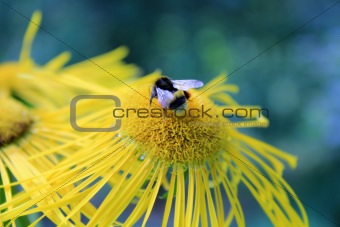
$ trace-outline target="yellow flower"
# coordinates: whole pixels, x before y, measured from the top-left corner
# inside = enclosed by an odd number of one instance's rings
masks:
[[[45,114],[28,108],[14,99],[9,97],[2,97],[0,101],[0,193],[3,197],[2,199],[0,195],[0,203],[7,201],[10,205],[14,194],[20,195],[24,191],[37,190],[31,195],[38,195],[42,193],[50,186],[43,174],[44,172],[48,171],[58,163],[60,158],[70,156],[78,147],[74,145],[70,147],[67,143],[79,140],[79,136],[74,133],[65,131],[69,126],[66,115],[63,121],[53,119],[59,119],[61,112],[56,112],[53,114]],[[58,217],[62,217],[62,212],[57,210],[48,213],[47,216],[57,223]],[[38,206],[44,203],[51,203],[54,199],[38,204]],[[44,190],[38,187],[44,185]],[[25,200],[18,203],[20,204],[26,202]],[[2,217],[0,217],[1,222],[3,222]]]
[[[49,173],[61,160],[75,152],[78,148],[91,142],[88,138],[73,130],[70,125],[68,108],[70,100],[84,89],[75,86],[65,85],[64,81],[80,78],[93,83],[99,80],[104,85],[113,86],[121,82],[115,82],[110,75],[119,75],[125,79],[135,76],[139,69],[133,65],[126,65],[121,60],[127,53],[126,47],[122,47],[103,55],[64,68],[71,55],[66,52],[51,60],[43,66],[38,66],[30,56],[32,43],[37,32],[41,21],[41,12],[35,12],[32,18],[25,35],[19,61],[0,64],[0,204],[8,209],[23,205],[31,199],[42,194],[50,189],[52,185],[48,181],[47,177],[59,178]],[[70,207],[43,212],[50,220],[57,224],[62,220],[63,213],[72,211]],[[62,190],[58,196],[51,197],[37,204],[39,208],[47,204],[54,204],[57,197],[63,195]],[[88,203],[86,213],[93,213],[94,207]],[[80,223],[80,212],[78,217],[73,219],[74,224]],[[0,214],[0,223],[4,223],[4,216]],[[25,191],[29,191],[30,197],[23,196]],[[66,186],[65,191],[71,190],[73,186]],[[105,81],[114,81],[109,84]],[[93,73],[98,77],[92,77]],[[18,198],[14,202],[13,197]]]
[[[49,186],[42,172],[48,171],[58,163],[60,158],[69,156],[78,146],[69,147],[67,143],[79,139],[79,135],[71,131],[67,112],[56,112],[48,114],[43,112],[54,110],[59,106],[67,104],[69,100],[76,94],[76,89],[72,89],[62,84],[54,79],[57,68],[52,69],[51,65],[56,65],[61,63],[60,58],[53,59],[44,67],[37,66],[30,57],[30,51],[33,38],[37,30],[36,24],[40,23],[41,14],[37,11],[32,18],[33,24],[30,24],[26,33],[20,59],[18,62],[5,63],[0,65],[0,183],[0,204],[6,201],[10,203],[14,194],[20,195],[21,191],[36,189],[35,196],[44,190],[37,189],[38,186],[43,185],[48,188]],[[46,215],[52,220],[58,221],[58,215],[61,216],[62,211],[53,211]]]
[[[26,104],[39,108],[52,109],[67,104],[69,100],[75,93],[70,90],[65,89],[65,86],[57,82],[55,76],[57,72],[66,62],[65,55],[58,56],[50,61],[43,67],[36,65],[30,56],[31,48],[33,40],[38,29],[37,25],[39,25],[41,20],[41,16],[40,12],[35,12],[32,17],[32,21],[29,25],[25,35],[19,61],[17,62],[12,62],[2,63],[0,66],[0,96],[4,97],[9,96],[17,98]]]
[[[33,15],[25,35],[19,61],[17,62],[8,62],[0,65],[0,96],[3,94],[12,95],[35,107],[41,107],[47,109],[53,109],[59,106],[68,105],[71,99],[81,91],[69,88],[74,85],[73,78],[80,78],[86,81],[94,83],[99,83],[103,86],[113,87],[117,85],[122,85],[123,81],[134,77],[139,74],[139,69],[134,65],[130,64],[126,64],[121,60],[127,55],[128,51],[126,47],[121,47],[117,49],[99,56],[85,60],[81,62],[65,67],[71,56],[70,52],[64,52],[48,62],[43,66],[37,65],[31,57],[31,47],[41,22],[41,14],[38,10]],[[66,86],[60,81],[66,81],[71,86]]]
[[[149,106],[150,87],[161,76],[159,71],[131,83],[127,87],[123,86],[111,91],[83,81],[81,86],[85,86],[98,94],[114,94],[121,99],[120,115],[125,110],[121,128],[115,132],[103,133],[96,132],[85,134],[90,142],[68,157],[46,175],[51,188],[44,188],[45,192],[37,196],[33,195],[34,191],[22,194],[20,199],[32,199],[22,206],[15,206],[19,198],[13,198],[12,207],[2,214],[3,221],[42,211],[64,209],[72,206],[71,212],[65,212],[63,224],[75,223],[81,212],[84,216],[83,223],[92,226],[108,226],[115,224],[134,225],[139,221],[142,226],[146,225],[153,212],[156,200],[160,200],[159,195],[161,187],[167,192],[162,197],[165,201],[165,207],[157,211],[162,213],[162,227],[172,222],[174,226],[228,226],[235,222],[239,226],[245,226],[245,215],[242,208],[245,204],[241,204],[238,197],[238,188],[241,183],[247,188],[262,208],[265,214],[274,225],[287,226],[308,226],[307,215],[299,199],[282,177],[285,162],[294,168],[296,164],[296,158],[267,144],[240,133],[236,127],[246,127],[256,123],[261,126],[268,126],[268,120],[262,116],[254,118],[249,117],[243,122],[232,125],[229,120],[220,115],[224,108],[234,110],[242,108],[249,111],[256,106],[242,106],[232,99],[228,92],[234,92],[238,89],[235,85],[219,84],[207,90],[224,76],[216,78],[200,90],[190,90],[191,96],[187,104],[189,109],[211,109],[208,116],[191,117],[180,112],[178,116],[166,117],[145,117],[145,111],[159,107],[156,100]],[[80,112],[77,121],[84,126],[92,124],[95,120],[102,128],[112,126],[112,103],[106,107],[94,100],[83,100],[77,107]],[[97,209],[90,212],[89,206],[93,206],[93,198],[102,193],[103,186],[110,186],[109,191]],[[56,198],[55,203],[39,207],[32,207],[37,203],[51,197]],[[137,115],[134,110],[143,110],[143,117]],[[0,205],[0,210],[10,208],[8,204]],[[174,111],[166,111],[167,114],[174,114]],[[65,193],[68,186],[74,187]]]

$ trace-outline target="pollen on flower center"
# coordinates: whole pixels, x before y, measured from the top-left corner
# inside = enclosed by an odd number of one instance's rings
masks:
[[[216,153],[220,150],[222,138],[226,136],[227,133],[221,121],[214,112],[212,102],[206,98],[200,97],[187,103],[187,108],[185,112],[177,113],[172,110],[167,110],[165,115],[157,104],[157,100],[148,108],[148,100],[143,99],[143,97],[136,97],[131,107],[137,110],[140,108],[148,109],[149,115],[147,118],[145,115],[130,114],[127,119],[123,120],[122,128],[124,132],[135,140],[138,143],[139,149],[142,153],[158,161],[163,161],[171,163],[198,164],[208,159],[214,158]],[[163,114],[152,115],[151,110]],[[203,111],[210,109],[207,116]],[[190,109],[196,109],[189,114]]]
[[[0,147],[7,144],[23,135],[29,127],[33,121],[29,113],[28,109],[18,102],[12,99],[8,98],[0,98]]]

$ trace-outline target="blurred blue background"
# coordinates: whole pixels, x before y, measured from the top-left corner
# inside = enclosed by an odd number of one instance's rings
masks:
[[[286,170],[285,177],[305,204],[312,226],[335,226],[331,221],[340,224],[340,69],[340,4],[336,5],[269,50],[258,56],[262,52],[334,4],[337,1],[296,1],[290,0],[282,2],[246,0],[236,1],[188,1],[184,2],[177,0],[165,2],[153,1],[64,1],[44,2],[40,0],[31,1],[4,1],[29,19],[35,9],[40,9],[43,13],[42,27],[84,55],[90,57],[100,54],[122,45],[129,46],[130,54],[126,61],[138,64],[146,75],[156,69],[161,69],[165,75],[178,79],[196,78],[206,82],[221,72],[230,72],[229,82],[239,85],[241,91],[235,98],[242,104],[248,105],[257,104],[270,110],[270,127],[266,129],[246,129],[245,132],[299,157],[297,170]],[[28,21],[0,2],[0,61],[17,60]],[[64,50],[70,50],[73,54],[72,62],[84,60],[82,56],[72,51],[45,32],[40,31],[33,45],[33,56],[40,64],[44,63]],[[249,193],[242,189],[240,193],[249,226],[271,226]],[[255,57],[250,63],[244,64]]]

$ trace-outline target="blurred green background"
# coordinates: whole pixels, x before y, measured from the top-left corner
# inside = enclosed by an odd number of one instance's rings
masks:
[[[87,57],[91,57],[105,52],[122,45],[129,46],[130,54],[126,61],[138,64],[146,75],[156,69],[161,69],[165,75],[177,79],[199,79],[206,82],[221,72],[230,72],[229,82],[239,85],[241,91],[235,98],[242,104],[248,105],[257,104],[270,110],[270,127],[266,129],[247,129],[243,131],[299,157],[297,170],[287,170],[284,175],[304,204],[310,219],[311,226],[336,226],[333,222],[340,224],[340,52],[340,4],[336,5],[266,52],[261,53],[304,24],[321,13],[337,1],[292,1],[277,2],[266,0],[260,2],[252,0],[230,1],[215,0],[209,1],[128,1],[48,1],[4,1],[29,19],[35,9],[40,9],[43,13],[42,27]],[[28,21],[0,2],[0,61],[17,60]],[[69,50],[73,53],[72,63],[85,59],[45,32],[40,31],[33,45],[33,57],[39,63],[44,63],[64,50]],[[271,226],[250,194],[241,188],[240,196],[246,215],[248,226]]]

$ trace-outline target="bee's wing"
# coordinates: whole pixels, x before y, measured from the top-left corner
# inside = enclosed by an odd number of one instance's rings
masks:
[[[188,90],[192,88],[198,88],[203,86],[204,85],[203,82],[202,82],[198,80],[171,80],[172,84],[173,82],[173,87],[180,90]]]
[[[157,98],[159,103],[160,103],[163,109],[168,108],[171,102],[174,98],[174,96],[170,91],[159,89],[161,88],[156,88],[157,92]]]

